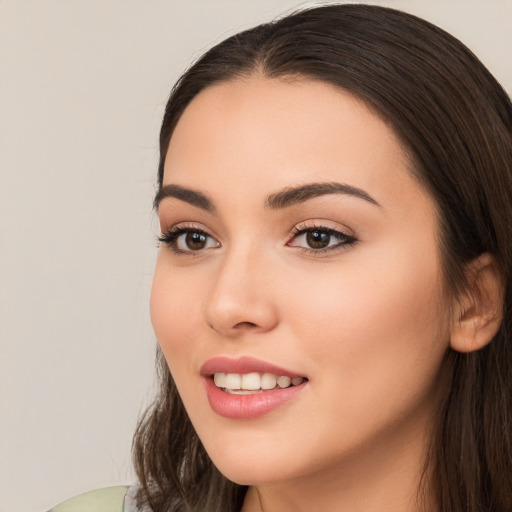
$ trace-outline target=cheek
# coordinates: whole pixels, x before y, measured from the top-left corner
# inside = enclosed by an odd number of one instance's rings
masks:
[[[197,385],[198,356],[206,351],[199,335],[199,322],[202,317],[201,310],[200,290],[191,284],[188,279],[184,278],[185,273],[169,267],[166,261],[164,250],[162,248],[157,261],[154,275],[150,301],[150,312],[154,331],[180,395],[190,416],[199,423],[208,421],[204,416],[209,407],[202,386]],[[196,384],[191,386],[191,381]]]
[[[201,315],[201,309],[200,290],[193,286],[188,286],[187,280],[182,279],[182,273],[168,267],[163,248],[158,257],[153,280],[150,301],[150,311],[154,332],[168,362],[181,360],[183,356],[189,355],[194,342],[194,334],[197,334],[197,322]]]
[[[338,386],[355,405],[361,403],[378,405],[389,396],[411,393],[423,393],[434,383],[445,352],[448,346],[449,325],[445,298],[436,255],[407,254],[390,251],[379,251],[379,258],[373,258],[361,251],[357,256],[357,263],[346,257],[345,264],[323,276],[304,273],[304,277],[295,287],[288,300],[287,310],[294,319],[294,338],[299,340],[321,380]]]

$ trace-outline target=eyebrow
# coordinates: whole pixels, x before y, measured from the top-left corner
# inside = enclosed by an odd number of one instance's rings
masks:
[[[302,203],[316,197],[333,194],[339,194],[352,196],[366,201],[377,206],[381,206],[374,198],[365,191],[359,188],[344,184],[333,182],[325,183],[312,183],[294,187],[288,187],[276,193],[269,195],[265,202],[265,207],[272,209],[280,209],[285,208]],[[209,212],[215,212],[215,205],[211,199],[201,192],[174,184],[169,184],[161,187],[154,199],[154,207],[156,211],[164,198],[173,198],[178,199]]]
[[[166,198],[175,198],[207,211],[211,212],[215,212],[215,207],[212,201],[204,194],[198,191],[173,184],[169,184],[161,187],[155,197],[153,204],[154,208],[158,211],[158,208],[162,200]]]
[[[289,187],[277,193],[270,195],[266,201],[266,207],[273,209],[279,209],[284,208],[301,203],[313,198],[325,195],[334,194],[339,194],[353,196],[357,198],[362,199],[374,205],[381,207],[381,205],[370,195],[365,191],[359,188],[344,184],[333,182],[325,183],[314,183],[293,187]]]

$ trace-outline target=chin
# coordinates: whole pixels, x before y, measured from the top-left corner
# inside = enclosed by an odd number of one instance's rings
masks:
[[[239,485],[248,486],[259,486],[277,482],[283,479],[286,479],[286,475],[279,474],[269,465],[252,464],[245,462],[246,463],[235,464],[224,461],[219,464],[215,464],[218,470],[229,480]]]
[[[239,485],[247,485],[252,486],[273,483],[284,480],[292,479],[304,472],[308,458],[306,454],[297,455],[297,450],[283,445],[283,439],[274,442],[262,439],[256,439],[242,440],[235,435],[228,440],[219,437],[212,439],[213,445],[206,440],[205,446],[212,461],[217,468],[225,477]],[[300,467],[295,466],[299,460]]]

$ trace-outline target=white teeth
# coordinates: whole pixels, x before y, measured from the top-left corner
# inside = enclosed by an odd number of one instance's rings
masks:
[[[222,388],[229,392],[237,394],[250,394],[257,391],[274,389],[277,385],[281,389],[302,384],[306,380],[302,377],[277,376],[269,373],[260,374],[256,372],[252,372],[247,374],[237,374],[231,373],[227,374],[219,372],[214,374],[214,382],[217,387]]]
[[[274,374],[266,373],[261,376],[261,388],[264,390],[268,390],[273,389],[276,387],[277,383],[277,378]]]
[[[285,388],[290,386],[291,384],[291,378],[287,376],[280,376],[277,380],[277,385],[281,388]]]
[[[241,378],[241,389],[248,390],[256,390],[260,389],[261,385],[261,379],[259,373],[251,373],[247,374],[243,374]]]
[[[215,383],[217,387],[225,387],[225,373],[215,373],[214,376],[214,383]]]
[[[228,389],[241,389],[241,375],[239,374],[226,374],[224,380],[224,387]]]

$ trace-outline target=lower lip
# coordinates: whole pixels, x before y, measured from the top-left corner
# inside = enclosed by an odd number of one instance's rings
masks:
[[[294,399],[304,388],[306,383],[281,389],[277,388],[248,395],[237,395],[228,393],[215,385],[212,378],[205,378],[205,384],[208,400],[213,411],[221,416],[231,419],[252,419],[260,417],[284,405]]]

